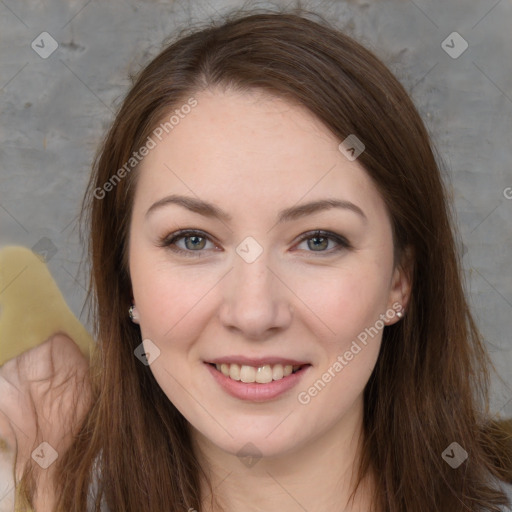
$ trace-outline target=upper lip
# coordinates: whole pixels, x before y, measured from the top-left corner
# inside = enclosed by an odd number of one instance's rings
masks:
[[[252,358],[241,355],[234,355],[232,356],[219,357],[206,361],[207,363],[220,364],[237,364],[258,367],[266,365],[264,364],[271,365],[280,364],[284,365],[301,366],[310,364],[306,362],[293,359],[275,356],[271,356],[255,358]]]

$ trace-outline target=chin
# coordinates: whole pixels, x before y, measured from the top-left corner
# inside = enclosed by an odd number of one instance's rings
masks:
[[[233,437],[225,436],[221,440],[216,437],[207,437],[208,441],[227,453],[241,458],[252,457],[256,459],[264,457],[266,458],[277,457],[289,454],[304,444],[307,440],[297,438],[297,435],[284,429],[278,435],[277,430],[283,427],[274,428],[283,418],[275,422],[273,427],[269,429],[251,429],[255,431],[253,432],[249,429],[240,429],[240,431],[229,431]]]

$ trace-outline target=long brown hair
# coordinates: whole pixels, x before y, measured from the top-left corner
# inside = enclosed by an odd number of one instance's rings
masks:
[[[376,476],[375,509],[383,512],[496,511],[508,500],[492,483],[493,479],[511,480],[511,446],[497,423],[489,418],[488,395],[490,361],[466,301],[451,212],[438,161],[423,122],[404,88],[377,57],[317,15],[298,10],[278,13],[235,13],[216,23],[182,34],[143,69],[126,97],[96,157],[83,208],[90,227],[91,294],[98,349],[90,365],[94,401],[71,448],[59,458],[56,482],[57,510],[84,512],[94,462],[100,473],[97,506],[101,495],[112,511],[172,511],[201,510],[199,487],[200,467],[192,449],[187,422],[161,390],[148,368],[139,363],[132,352],[141,341],[139,328],[131,323],[127,315],[131,297],[130,273],[127,264],[127,241],[137,170],[136,165],[114,183],[113,177],[167,115],[203,89],[215,86],[242,91],[258,89],[305,106],[341,140],[354,133],[367,147],[358,159],[383,196],[392,220],[397,265],[405,248],[410,247],[414,256],[411,297],[404,320],[384,329],[380,356],[364,392],[364,442],[358,481],[371,469]],[[455,441],[466,450],[470,458],[455,471],[443,460],[442,452]],[[104,186],[110,179],[113,184],[106,193]]]

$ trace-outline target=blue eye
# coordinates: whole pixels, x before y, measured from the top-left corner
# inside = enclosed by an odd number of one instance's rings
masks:
[[[175,252],[189,256],[200,256],[202,251],[205,247],[207,241],[211,242],[208,236],[203,232],[195,230],[180,230],[165,237],[159,242],[159,246],[166,247]],[[184,240],[184,247],[177,245],[177,242]]]
[[[307,233],[301,237],[300,242],[307,241],[307,248],[312,249],[310,252],[324,253],[329,254],[342,249],[347,249],[351,247],[347,240],[343,237],[334,233],[320,230]],[[334,242],[336,245],[328,250],[329,242]]]
[[[169,235],[159,240],[159,246],[168,248],[174,252],[188,256],[197,257],[202,256],[208,242],[215,246],[208,235],[202,231],[194,230],[180,230]],[[349,242],[342,236],[327,231],[317,230],[317,231],[305,233],[299,240],[300,243],[307,242],[308,252],[314,252],[328,255],[343,249],[351,248]],[[329,242],[334,242],[335,246],[329,248]],[[181,246],[177,244],[182,241],[185,242]]]

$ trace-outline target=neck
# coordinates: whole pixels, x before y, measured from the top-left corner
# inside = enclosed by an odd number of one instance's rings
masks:
[[[355,487],[362,437],[362,396],[339,422],[304,445],[284,454],[261,458],[246,464],[235,454],[228,453],[212,443],[193,428],[192,438],[200,461],[212,484],[214,499],[213,504],[209,485],[203,480],[201,484],[202,508],[205,512],[233,512],[243,510],[250,512],[277,510],[305,510],[312,512],[331,510],[342,512],[365,512],[370,509],[370,497],[373,490],[373,478],[369,475],[362,480],[352,500],[351,495]]]

